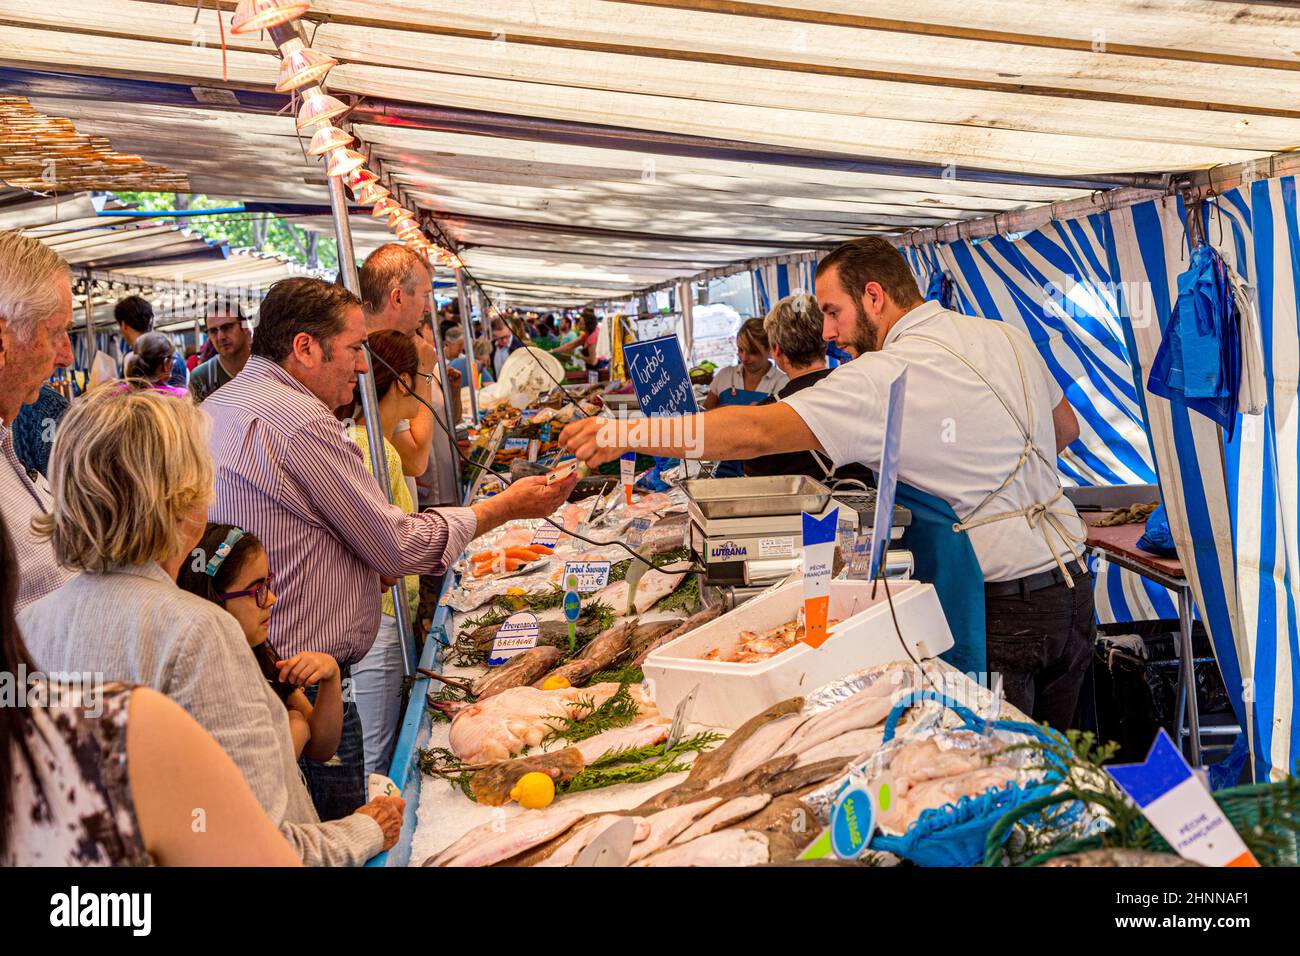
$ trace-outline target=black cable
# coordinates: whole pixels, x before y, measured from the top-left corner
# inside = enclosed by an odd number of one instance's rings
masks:
[[[934,691],[941,696],[946,696],[914,655],[904,639],[897,619],[887,576],[884,572],[882,566],[881,579],[886,595],[889,608],[897,636],[905,652],[924,680],[929,682]]]
[[[592,540],[566,528],[548,517],[543,517],[542,520],[578,539],[594,546],[602,547],[617,544],[629,553],[633,558],[662,573],[683,573],[678,571],[666,571],[665,566],[657,564],[641,555],[621,540],[602,542]],[[473,461],[460,450],[454,434],[438,417],[438,413],[430,403],[412,391],[408,393],[432,413],[434,421],[452,441],[452,447],[463,463],[483,471],[489,470],[485,464]],[[369,359],[375,360],[384,365],[400,382],[400,373],[387,361],[370,350],[367,342],[364,346]],[[514,478],[494,472],[492,474],[506,485],[513,483]],[[707,570],[699,565],[692,564],[685,571],[702,571]]]

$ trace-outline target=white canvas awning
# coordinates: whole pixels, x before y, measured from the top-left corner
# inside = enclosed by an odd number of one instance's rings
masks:
[[[489,5],[467,0],[317,0],[303,25],[314,47],[342,61],[328,79],[331,93],[358,101],[350,120],[376,168],[465,249],[465,263],[490,292],[557,305],[612,297],[733,262],[826,247],[848,237],[938,225],[1081,196],[1114,185],[1158,182],[1150,175],[1236,163],[1300,146],[1300,10],[1278,5],[1190,0],[1079,0],[1068,5],[988,0],[792,0],[761,4],[724,0],[499,0]],[[0,0],[0,65],[34,106],[188,178],[196,191],[242,200],[320,205],[327,201],[320,164],[303,156],[284,97],[273,93],[278,60],[265,36],[231,36],[227,1],[225,69],[215,11],[183,1],[71,0],[48,6]],[[359,252],[385,240],[386,229],[356,224]]]

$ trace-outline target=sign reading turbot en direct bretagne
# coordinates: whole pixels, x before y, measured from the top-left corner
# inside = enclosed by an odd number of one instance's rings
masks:
[[[628,369],[642,411],[647,417],[697,414],[698,410],[679,340],[674,334],[624,345],[624,354]]]

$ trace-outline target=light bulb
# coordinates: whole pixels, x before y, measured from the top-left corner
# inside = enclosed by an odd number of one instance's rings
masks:
[[[330,124],[323,124],[316,131],[307,150],[308,154],[314,156],[323,156],[341,147],[349,146],[353,141],[353,137],[342,130]]]
[[[342,177],[364,166],[366,161],[365,156],[354,150],[345,147],[341,147],[331,152],[327,169],[327,175],[331,177]]]
[[[310,9],[311,4],[307,2],[287,2],[287,0],[240,0],[232,20],[231,31],[236,34],[257,32],[287,23],[300,17]]]
[[[320,81],[332,68],[338,65],[338,60],[305,46],[301,38],[295,37],[287,41],[279,48],[283,58],[276,87],[277,92],[285,93],[311,83]]]
[[[364,168],[360,168],[350,173],[345,177],[344,181],[348,188],[355,193],[360,187],[368,183],[374,183],[378,181],[378,176],[369,170]]]
[[[364,183],[354,191],[354,198],[357,203],[363,205],[373,205],[390,195],[387,189],[375,183]]]
[[[304,93],[304,102],[297,116],[297,129],[304,132],[308,127],[321,123],[328,122],[346,113],[349,107],[340,100],[322,92],[316,87]]]

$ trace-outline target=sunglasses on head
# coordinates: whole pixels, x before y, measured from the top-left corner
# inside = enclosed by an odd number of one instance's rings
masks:
[[[250,589],[224,593],[219,593],[215,596],[223,602],[240,597],[253,596],[258,607],[264,609],[268,606],[274,574],[269,572],[266,577],[254,587]]]

